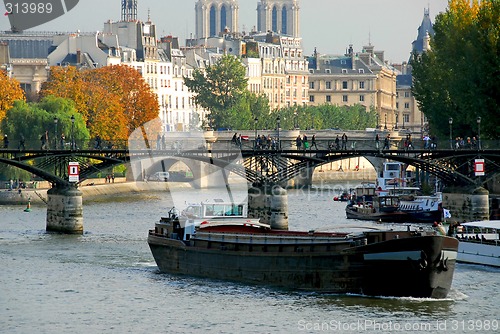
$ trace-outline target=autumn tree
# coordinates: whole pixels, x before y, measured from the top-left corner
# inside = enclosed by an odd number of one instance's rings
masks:
[[[82,115],[92,136],[100,135],[105,140],[126,140],[132,131],[158,116],[158,101],[156,96],[137,70],[125,65],[116,65],[90,70],[79,70],[74,67],[52,67],[50,79],[42,87],[41,96],[53,95],[72,99],[78,112]],[[157,132],[162,128],[158,127]]]
[[[20,100],[25,100],[25,96],[24,92],[20,87],[19,81],[8,77],[4,71],[0,71],[0,122],[4,119],[7,111],[13,106],[15,101]]]
[[[231,55],[225,55],[220,58],[218,62],[208,67],[203,71],[197,68],[193,74],[193,78],[184,77],[184,81],[189,90],[195,94],[194,99],[196,104],[209,111],[208,117],[210,125],[218,128],[223,126],[231,116],[231,108],[235,107],[247,90],[247,85],[246,72],[245,68],[239,59]]]
[[[421,110],[426,115],[432,134],[448,136],[448,119],[452,116],[454,132],[460,136],[477,135],[476,118],[481,117],[481,137],[497,138],[500,134],[500,83],[499,79],[500,69],[500,1],[496,0],[471,1],[467,0],[450,0],[447,11],[437,16],[434,27],[435,35],[431,42],[431,50],[419,55],[414,53],[412,62],[414,82],[413,92]]]
[[[123,117],[128,131],[127,136],[131,134],[136,129],[148,122],[158,117],[159,105],[157,96],[152,90],[138,71],[129,66],[123,65],[115,65],[100,68],[89,73],[87,80],[96,85],[90,85],[94,87],[97,85],[117,97],[123,111],[123,115],[115,115],[118,117]],[[113,119],[113,115],[109,115],[109,121]],[[158,133],[161,128],[157,129]]]

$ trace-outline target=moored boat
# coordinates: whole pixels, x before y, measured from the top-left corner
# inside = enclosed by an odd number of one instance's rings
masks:
[[[458,238],[459,242],[457,261],[466,263],[477,264],[500,267],[500,220],[480,221],[457,224],[450,224],[448,235],[454,235]]]
[[[400,296],[445,298],[451,288],[458,246],[458,239],[439,235],[431,231],[406,229],[399,231],[391,230],[365,229],[346,232],[290,231],[271,229],[269,225],[251,221],[204,221],[197,227],[183,224],[178,215],[171,211],[168,217],[161,218],[149,232],[148,243],[160,271],[165,273],[182,274],[303,290],[322,292],[363,294],[373,296]]]

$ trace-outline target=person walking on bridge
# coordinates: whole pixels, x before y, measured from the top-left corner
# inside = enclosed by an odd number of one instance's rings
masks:
[[[21,150],[25,150],[25,138],[23,134],[20,135],[19,145],[18,149]]]
[[[338,150],[340,149],[340,143],[339,145],[340,141],[339,137],[337,134],[335,141],[335,149]]]
[[[299,134],[296,139],[296,144],[297,150],[301,150],[302,146],[302,139],[300,135],[301,134]]]
[[[48,144],[49,140],[48,136],[48,132],[47,129],[43,135],[42,135],[40,139],[41,141],[41,150],[47,150],[48,148]]]
[[[384,145],[383,149],[389,149],[390,147],[389,148],[390,142],[390,134],[387,134],[387,135],[384,140]]]
[[[7,149],[9,145],[9,141],[8,136],[9,135],[5,134],[3,139],[4,147],[5,148]]]
[[[347,150],[347,142],[348,138],[346,134],[344,132],[341,138],[342,146],[342,150]]]
[[[316,150],[318,149],[317,146],[316,141],[316,137],[314,133],[311,139],[311,151],[313,146],[314,146]]]

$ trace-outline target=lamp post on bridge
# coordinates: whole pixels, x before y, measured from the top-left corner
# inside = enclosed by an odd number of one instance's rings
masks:
[[[377,111],[376,116],[376,130],[380,129],[379,128],[379,115]]]
[[[449,119],[449,134],[450,138],[449,136],[450,142],[450,149],[453,149],[453,140],[452,129],[453,119],[451,116]]]
[[[254,119],[254,128],[255,132],[254,143],[254,149],[258,148],[257,147],[257,125],[258,119],[256,116]]]
[[[54,147],[57,151],[57,130],[58,118],[56,117],[54,117],[55,132],[54,141]]]
[[[71,143],[70,147],[72,151],[73,150],[75,149],[74,132],[74,128],[75,118],[73,114],[71,117]]]
[[[384,130],[387,130],[387,113],[385,113],[385,117]]]
[[[276,119],[277,123],[277,135],[278,145],[278,149],[281,149],[280,135],[279,130],[280,132],[280,122],[281,120],[279,114]]]
[[[478,133],[478,149],[481,149],[481,137],[480,133],[481,117],[479,116],[477,117]]]

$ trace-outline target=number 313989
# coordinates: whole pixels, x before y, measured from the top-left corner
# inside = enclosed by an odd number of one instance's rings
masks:
[[[51,14],[53,10],[53,5],[49,2],[45,3],[41,2],[33,2],[11,3],[7,2],[5,5],[8,14]]]

